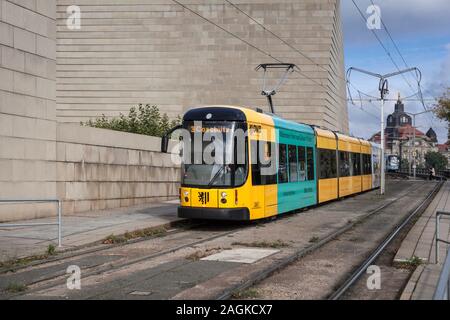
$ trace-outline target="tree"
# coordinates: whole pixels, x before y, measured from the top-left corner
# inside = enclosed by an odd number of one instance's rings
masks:
[[[450,122],[450,99],[449,95],[450,91],[450,88],[446,89],[448,90],[447,94],[445,94],[438,100],[438,104],[435,106],[434,111],[435,115],[440,119],[445,121]]]
[[[409,168],[409,163],[408,159],[406,159],[402,158],[400,163],[400,167],[401,169],[405,169]]]
[[[425,156],[425,160],[428,167],[433,167],[437,170],[442,170],[446,169],[448,162],[447,158],[445,156],[438,152],[428,152]]]
[[[181,118],[179,116],[171,122],[167,114],[161,114],[157,106],[150,106],[149,104],[145,105],[139,104],[138,108],[132,107],[129,112],[128,117],[122,114],[118,117],[109,119],[103,114],[101,117],[94,120],[90,120],[84,123],[82,121],[81,125],[93,127],[113,130],[159,137],[163,136],[169,129],[181,123]]]

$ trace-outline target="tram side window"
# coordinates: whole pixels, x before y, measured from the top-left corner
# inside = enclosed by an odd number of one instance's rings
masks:
[[[297,182],[298,180],[298,176],[297,157],[297,150],[296,146],[290,145],[288,146],[289,168],[289,181],[292,182]]]
[[[323,149],[319,149],[319,158],[320,174],[319,178],[322,179],[328,179],[335,178],[337,177],[336,158],[336,152],[335,150]]]
[[[339,151],[339,176],[342,177],[346,177],[350,176],[350,157],[348,152],[343,151]]]
[[[277,180],[276,163],[275,154],[272,154],[272,150],[275,150],[276,146],[276,144],[271,142],[266,142],[263,144],[265,149],[264,152],[265,157],[264,164],[261,164],[261,168],[266,168],[269,173],[273,170],[273,174],[261,174],[261,180],[263,185],[268,185],[277,184]],[[272,166],[272,162],[270,161],[274,161],[273,168]]]
[[[352,160],[352,164],[353,170],[352,176],[360,176],[361,174],[361,158],[359,153],[351,153]]]
[[[305,181],[306,179],[306,151],[305,147],[297,147],[298,155],[298,160],[299,166],[298,177],[299,175],[298,181]]]
[[[284,183],[288,182],[288,173],[287,152],[287,148],[286,144],[279,144],[279,157],[278,178],[278,183]]]
[[[371,173],[371,155],[367,154],[362,154],[363,164],[363,175],[370,175]]]
[[[259,144],[257,140],[252,140],[251,143],[251,154],[252,180],[252,184],[255,185],[262,185],[261,176],[261,170],[259,158],[258,156],[259,152],[258,148]]]
[[[271,142],[262,142],[252,140],[251,145],[252,153],[251,151],[252,161],[252,185],[268,185],[277,183],[277,175],[276,171],[273,175],[268,175],[262,174],[262,168],[270,168],[272,164],[268,161],[272,158],[272,150],[274,146]],[[264,160],[264,165],[261,161],[260,156],[260,147],[265,147],[264,155],[265,159]]]
[[[308,147],[306,148],[307,154],[307,179],[308,181],[315,180],[314,167],[314,157],[313,148]]]

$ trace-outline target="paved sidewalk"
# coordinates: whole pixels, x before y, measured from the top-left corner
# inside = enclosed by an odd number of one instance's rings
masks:
[[[112,234],[118,235],[130,231],[147,228],[167,225],[174,222],[183,220],[177,217],[176,210],[178,204],[178,200],[142,205],[125,208],[88,212],[67,216],[63,216],[62,240],[63,250],[85,245],[101,240]],[[8,228],[2,228],[0,223],[0,261],[4,261],[44,253],[49,244],[57,244],[57,226],[43,226]],[[56,221],[56,217],[22,221],[17,221],[13,223],[37,223],[52,222]]]
[[[400,262],[409,261],[415,257],[420,258],[424,263],[416,269],[405,288],[401,297],[402,300],[427,300],[432,299],[442,267],[442,264],[446,256],[447,246],[444,244],[440,244],[440,249],[439,256],[441,264],[436,264],[435,241],[436,211],[450,211],[450,182],[445,182],[440,191],[427,209],[415,224],[406,237],[396,255],[395,261]],[[441,217],[440,238],[450,240],[450,218]]]

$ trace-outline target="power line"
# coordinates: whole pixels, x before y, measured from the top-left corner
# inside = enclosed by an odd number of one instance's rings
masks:
[[[380,16],[380,20],[383,26],[385,31],[392,42],[398,54],[402,60],[404,64],[408,70],[410,68],[399,48],[397,44],[387,26],[382,18]],[[415,79],[418,83],[418,92],[413,95],[417,96],[419,98],[425,111],[429,110],[426,108],[424,100],[419,79],[417,79],[419,78]],[[433,120],[431,115],[429,115],[431,122],[430,124],[434,124]],[[413,91],[414,93],[414,90],[405,77],[406,81],[410,87]],[[370,0],[373,6],[375,6],[374,1]]]
[[[235,4],[229,0],[223,0],[226,2],[237,10],[243,14],[258,25],[265,31],[266,31],[279,40],[284,44],[305,58],[311,62],[316,66],[326,72],[329,73],[330,71],[319,64],[300,50],[289,43],[276,34],[263,24],[246,12],[240,8]],[[336,73],[336,72],[333,68],[332,70],[333,74],[337,76],[339,78],[345,81],[347,81],[345,78]]]
[[[233,37],[239,40],[247,45],[252,48],[263,54],[280,63],[284,62],[269,53],[237,35],[223,27],[217,24],[211,20],[205,17],[199,13],[185,5],[177,0],[173,0],[171,1],[182,7],[186,10],[190,12],[223,31]],[[300,74],[307,79],[322,87],[328,91],[331,88],[329,88],[298,70],[293,71]],[[333,92],[336,96],[347,102],[347,98],[341,96],[337,93]]]
[[[397,63],[393,58],[391,53],[390,52],[384,44],[380,38],[372,28],[371,30],[372,34],[373,34],[379,43],[398,71],[400,71],[400,69]],[[356,3],[355,0],[352,0],[353,3],[356,8],[361,16],[361,17],[365,24],[366,21],[366,17],[364,15],[364,14]],[[411,88],[412,92],[415,92],[408,80],[402,74],[402,76],[407,84]]]
[[[375,115],[370,112],[366,111],[368,110],[363,109],[363,107],[359,107],[361,108],[357,108],[360,110],[371,116],[379,121],[380,121],[380,117],[379,117]]]
[[[412,91],[418,98],[421,102],[423,107],[426,112],[429,109],[425,106],[425,102],[423,100],[423,95],[421,91],[420,79],[416,71],[416,75],[418,84],[418,88],[417,93],[415,90],[407,79],[404,74],[401,74],[402,78],[404,79],[406,83]],[[371,29],[372,34],[373,34],[383,49],[398,71],[401,71],[398,65],[392,56],[391,52],[388,50],[382,41],[373,29]],[[393,42],[404,62],[408,66],[404,58],[394,40],[392,36],[388,30],[386,25],[380,17],[380,19],[386,31]],[[351,0],[358,11],[365,24],[366,18],[361,10],[354,0]],[[374,4],[373,0],[370,0],[373,5]],[[432,124],[431,120],[430,125]]]

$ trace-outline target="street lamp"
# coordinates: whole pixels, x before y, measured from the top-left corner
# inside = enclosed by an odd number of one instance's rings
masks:
[[[421,74],[419,69],[414,67],[399,71],[382,75],[380,74],[358,68],[352,67],[347,70],[347,79],[349,79],[352,71],[356,71],[379,79],[379,87],[381,106],[381,121],[380,125],[381,129],[381,174],[380,194],[384,196],[385,190],[385,154],[384,119],[384,105],[386,97],[389,93],[388,86],[388,79],[402,74],[414,71],[420,75]]]
[[[414,113],[404,112],[407,114],[413,117],[413,150],[415,154],[416,146],[416,131],[415,120],[417,115],[425,114],[426,113],[434,111],[432,110],[426,110],[418,113]],[[414,153],[413,155],[413,178],[415,181],[416,177],[416,157]]]

